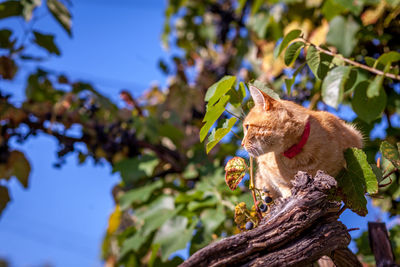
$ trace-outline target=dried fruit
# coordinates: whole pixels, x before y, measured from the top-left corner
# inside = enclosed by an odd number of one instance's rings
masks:
[[[254,225],[253,222],[249,221],[248,221],[245,226],[246,231],[247,230],[249,230],[253,229]]]
[[[244,177],[246,172],[247,166],[244,159],[240,157],[235,157],[230,160],[227,163],[225,167],[226,174],[225,176],[225,180],[228,186],[231,190],[235,190],[240,182],[243,178]]]
[[[267,195],[264,199],[265,203],[266,203],[268,204],[272,202],[272,198],[268,196]]]
[[[260,211],[262,212],[266,212],[268,210],[268,206],[265,204],[261,204],[259,207]]]

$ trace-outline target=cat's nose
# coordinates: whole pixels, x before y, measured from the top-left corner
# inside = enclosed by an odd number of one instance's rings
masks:
[[[241,145],[243,148],[244,146],[244,142],[242,140]]]

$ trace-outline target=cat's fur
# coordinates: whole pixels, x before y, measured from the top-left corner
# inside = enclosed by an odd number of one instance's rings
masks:
[[[317,170],[322,170],[333,176],[337,175],[345,164],[343,151],[350,147],[362,148],[362,134],[353,127],[330,113],[322,111],[313,111],[289,101],[273,99],[254,86],[250,86],[250,92],[255,104],[246,117],[243,124],[244,130],[244,137],[242,141],[242,145],[250,155],[257,158],[258,170],[255,179],[256,187],[260,189],[264,187],[269,190],[272,197],[287,197],[291,195],[292,180],[298,171],[304,171],[312,175],[316,174]],[[284,151],[300,141],[307,122],[310,121],[310,132],[308,140],[300,153],[290,159],[283,155]]]

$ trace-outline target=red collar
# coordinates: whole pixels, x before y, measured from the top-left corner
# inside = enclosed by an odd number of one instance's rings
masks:
[[[292,146],[287,150],[283,153],[284,156],[290,159],[294,157],[301,152],[309,137],[310,133],[310,121],[307,121],[304,131],[301,137],[301,139],[299,143]]]

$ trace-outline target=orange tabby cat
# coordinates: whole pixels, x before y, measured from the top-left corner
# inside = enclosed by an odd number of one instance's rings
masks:
[[[343,151],[350,147],[362,148],[362,134],[352,126],[346,123],[330,113],[322,111],[312,111],[290,101],[278,100],[272,98],[254,86],[250,86],[250,92],[255,104],[243,122],[244,134],[242,145],[250,155],[257,158],[258,170],[255,179],[256,188],[266,188],[272,197],[287,197],[291,195],[291,181],[298,171],[304,171],[312,175],[316,174],[317,170],[322,170],[335,177],[345,165]]]

